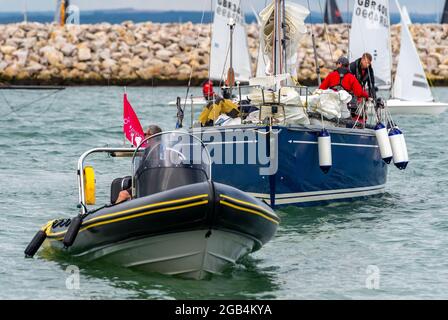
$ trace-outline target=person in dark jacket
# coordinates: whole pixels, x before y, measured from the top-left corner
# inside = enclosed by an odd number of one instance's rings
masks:
[[[369,95],[369,97],[375,99],[376,97],[375,81],[374,76],[374,72],[372,66],[372,55],[369,53],[364,53],[360,58],[356,60],[351,63],[349,68],[351,73],[356,77],[363,89],[365,89],[367,84]]]
[[[337,69],[329,74],[323,81],[318,89],[332,89],[336,91],[344,89],[349,93],[353,95],[357,98],[370,98],[367,92],[363,90],[360,84],[353,74],[350,73],[349,68],[349,60],[345,57],[340,57],[337,61]]]

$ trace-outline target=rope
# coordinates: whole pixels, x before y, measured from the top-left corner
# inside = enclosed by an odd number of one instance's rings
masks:
[[[188,83],[187,90],[184,103],[183,111],[185,111],[187,101],[189,92],[190,90],[192,77],[194,69],[194,67],[192,64]],[[196,45],[195,50],[197,50],[199,46],[200,43],[199,40],[201,32],[200,28],[198,28],[197,38],[196,41]],[[203,24],[205,13],[205,4],[203,9],[202,14],[200,25],[202,26]],[[206,1],[208,0],[204,0]]]
[[[326,41],[328,45],[331,58],[334,65],[335,60],[333,56],[332,50],[331,47],[331,43],[329,37],[328,28],[327,30],[327,25],[328,24],[324,23],[324,32],[326,37]],[[324,17],[324,14],[323,9],[321,4],[321,0],[318,1],[322,17]]]
[[[10,115],[11,114],[21,110],[24,108],[43,100],[56,94],[59,93],[59,89],[58,91],[53,92],[44,96],[23,104],[16,106],[12,106],[3,94],[2,92],[2,97],[3,97],[8,106],[11,110],[9,113],[7,113],[4,115],[5,117]],[[48,109],[47,107],[47,109],[46,112]]]
[[[312,13],[309,0],[307,0],[308,8],[308,9],[310,12],[310,26],[312,38],[314,54],[316,71],[318,83],[319,87],[321,83],[320,71],[320,67],[318,61],[317,53],[315,43],[315,37],[313,29]]]

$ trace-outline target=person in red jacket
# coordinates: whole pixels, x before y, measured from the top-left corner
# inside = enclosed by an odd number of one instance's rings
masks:
[[[357,103],[359,99],[364,98],[368,99],[369,95],[361,86],[359,82],[355,76],[350,73],[349,66],[349,60],[345,57],[340,57],[337,61],[337,69],[329,74],[320,85],[319,89],[332,89],[336,91],[345,90],[354,97],[353,98],[348,107],[351,113],[352,117],[357,118],[358,121],[362,122],[366,119],[365,115],[362,120],[356,113],[357,107]]]
[[[354,75],[350,73],[349,66],[349,60],[345,57],[340,57],[337,61],[337,69],[329,74],[320,85],[319,89],[332,89],[336,91],[344,89],[349,93],[359,98],[369,98],[368,93],[363,89]]]

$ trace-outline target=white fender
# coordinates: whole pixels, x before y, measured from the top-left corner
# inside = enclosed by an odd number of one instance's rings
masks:
[[[389,131],[389,138],[393,153],[393,160],[394,164],[398,169],[403,170],[405,169],[409,161],[407,149],[403,133],[399,129],[395,127]]]
[[[319,132],[318,137],[318,147],[319,161],[319,165],[321,169],[324,173],[328,173],[332,165],[331,139],[331,137],[329,133],[326,129],[323,129]]]
[[[375,133],[380,151],[381,156],[384,161],[388,164],[390,163],[393,157],[393,154],[391,145],[386,127],[380,122],[376,125],[375,129]]]

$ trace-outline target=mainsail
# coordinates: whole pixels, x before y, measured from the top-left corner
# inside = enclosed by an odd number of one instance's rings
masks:
[[[446,0],[445,3],[443,12],[441,22],[443,24],[448,24],[448,0]]]
[[[349,57],[351,61],[355,60],[361,57],[363,53],[367,52],[373,55],[373,65],[375,72],[375,81],[377,86],[382,89],[390,89],[391,85],[391,56],[390,33],[390,25],[389,4],[389,0],[378,0],[374,1],[355,1],[355,3],[350,33],[350,53]]]
[[[324,22],[327,24],[339,24],[343,23],[342,16],[340,11],[337,5],[336,0],[327,0],[325,5]]]
[[[434,101],[422,64],[408,27],[410,20],[405,7],[401,10],[397,0],[397,7],[399,8],[401,19],[401,43],[399,59],[392,94],[393,98],[410,101]]]
[[[231,18],[236,22],[233,34],[233,59],[232,63],[235,74],[235,80],[247,82],[251,76],[251,61],[248,48],[243,11],[240,6],[241,0],[217,0],[215,4],[214,19],[212,33],[210,60],[210,79],[220,81],[224,79],[230,66],[230,41],[229,28],[228,24]]]

